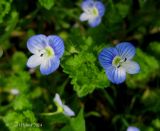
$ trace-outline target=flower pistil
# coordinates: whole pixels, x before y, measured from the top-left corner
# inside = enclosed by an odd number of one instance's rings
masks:
[[[127,58],[122,59],[120,56],[115,56],[112,62],[112,65],[117,68],[121,67],[122,66],[125,61],[126,63]]]

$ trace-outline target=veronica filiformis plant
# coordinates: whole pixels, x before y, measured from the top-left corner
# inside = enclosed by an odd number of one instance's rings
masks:
[[[132,58],[134,57],[135,53],[135,48],[131,43],[127,42],[122,42],[117,45],[116,46],[115,48],[111,47],[109,48],[105,48],[100,52],[99,57],[99,61],[101,65],[105,70],[106,74],[107,75],[109,80],[114,83],[119,84],[125,81],[126,77],[126,73],[133,74],[135,74],[139,72],[140,70],[139,64],[138,63],[133,61]]]
[[[102,2],[98,1],[90,0],[84,0],[81,5],[82,10],[84,11],[80,16],[80,21],[88,21],[89,26],[91,27],[95,27],[101,23],[102,17],[103,16],[105,12],[105,8]]]
[[[56,93],[56,94],[54,98],[54,103],[56,104],[57,108],[57,112],[61,112],[67,116],[74,116],[75,114],[67,105],[63,104],[59,95],[59,94]]]
[[[30,68],[34,68],[40,65],[40,71],[43,75],[47,75],[53,72],[58,68],[60,63],[60,59],[62,56],[64,52],[64,45],[63,41],[59,36],[53,35],[47,36],[40,34],[38,35],[32,36],[27,42],[27,47],[32,54],[33,52],[33,55],[29,58],[27,62],[27,66]]]

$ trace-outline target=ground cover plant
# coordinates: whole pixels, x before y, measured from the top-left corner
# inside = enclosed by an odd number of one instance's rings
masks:
[[[62,0],[0,0],[0,98],[0,130],[5,131],[160,131],[160,126],[160,62],[160,0]]]

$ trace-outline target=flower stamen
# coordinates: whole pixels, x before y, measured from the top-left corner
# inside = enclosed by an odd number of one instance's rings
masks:
[[[112,65],[118,68],[121,66],[121,62],[122,60],[120,56],[116,56],[116,58],[115,56],[112,62]]]
[[[53,49],[52,48],[48,46],[48,47],[45,48],[45,53],[47,57],[53,57],[55,55]]]
[[[94,16],[98,16],[99,14],[97,8],[94,7],[92,10],[93,17]]]
[[[120,56],[116,56],[116,58],[115,56],[112,62],[112,65],[116,67],[117,68],[121,67],[123,63],[127,61],[127,58],[122,59]]]

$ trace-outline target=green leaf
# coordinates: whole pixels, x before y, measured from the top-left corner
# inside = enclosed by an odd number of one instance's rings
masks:
[[[160,112],[160,100],[159,102],[160,96],[160,90],[156,89],[154,90],[146,89],[148,90],[144,90],[146,91],[144,92],[141,100],[145,107],[144,109],[148,111],[156,112]]]
[[[18,112],[9,112],[6,114],[7,115],[3,117],[3,120],[8,128],[9,128],[10,131],[32,131],[32,130],[36,131],[40,131],[39,127],[37,125],[42,123],[38,123],[35,121],[37,121],[32,111],[28,110],[25,111],[20,113]]]
[[[76,42],[75,43],[75,45],[71,46],[66,53],[66,54],[62,63],[62,67],[63,67],[65,73],[70,74],[68,75],[72,78],[71,83],[74,87],[74,89],[80,97],[87,95],[88,93],[92,93],[96,88],[104,88],[109,86],[109,82],[103,69],[100,67],[102,69],[99,69],[99,64],[97,56],[98,55],[98,51],[96,46],[94,46],[94,44],[91,38],[90,37],[88,38],[83,40],[79,39],[81,40],[78,39],[78,42],[73,40],[72,43]],[[80,41],[80,45],[79,43]]]
[[[158,129],[160,130],[160,119],[156,118],[158,119],[154,119],[152,122],[152,125]]]
[[[1,11],[0,18],[0,23],[2,23],[4,18],[9,12],[11,8],[11,6],[12,0],[7,0],[9,1],[3,0],[1,0],[0,3],[0,13]]]
[[[157,58],[160,59],[160,42],[158,42],[154,41],[156,42],[151,42],[149,45],[149,49],[148,49],[151,53],[153,55]]]
[[[50,115],[48,115],[44,116],[46,115],[42,116],[44,120],[45,119],[47,121],[49,122],[47,123],[53,123],[51,124],[60,123],[67,123],[69,119],[69,118],[62,113],[58,113],[60,114]]]
[[[6,33],[2,34],[2,36],[0,38],[0,44],[3,43],[5,42],[3,41],[6,41],[8,37],[9,37],[11,33],[14,29],[18,21],[18,12],[14,11],[13,10],[9,16],[10,19],[6,22],[6,26],[4,32]],[[2,44],[2,48],[4,46],[5,48],[5,45]]]
[[[139,0],[139,4],[141,8],[145,7],[145,5],[147,1],[145,0]]]
[[[85,122],[83,114],[83,109],[81,109],[78,115],[76,115],[78,116],[74,118],[70,118],[70,122],[65,124],[67,125],[60,130],[62,131],[85,131]]]
[[[32,108],[32,106],[29,99],[28,99],[26,95],[19,95],[19,97],[18,95],[14,101],[13,106],[15,110],[19,110],[30,109]]]
[[[35,116],[33,112],[29,110],[25,110],[27,111],[23,111],[24,116],[28,119],[29,122],[35,123],[36,121],[36,120]]]
[[[18,71],[25,70],[23,69],[27,66],[26,65],[27,58],[23,52],[18,52],[14,53],[14,54],[12,58],[12,69],[16,72],[20,72]]]
[[[128,15],[131,3],[130,1],[125,1],[127,2],[120,2],[116,4],[114,4],[111,2],[109,3],[107,9],[106,13],[107,15],[107,19],[109,23],[109,24],[113,25],[112,24],[118,23],[122,21],[123,21],[124,18]],[[116,26],[115,24],[114,26]]]
[[[116,6],[117,10],[117,13],[123,18],[127,16],[129,12],[129,5],[120,3],[119,2]]]
[[[72,127],[69,125],[67,125],[64,127],[59,131],[73,131]]]
[[[21,123],[22,122],[24,118],[23,114],[15,112],[8,112],[6,116],[5,115],[3,119],[7,127],[12,131],[16,131],[16,129],[18,125],[18,123]]]
[[[40,5],[49,10],[50,9],[51,9],[54,4],[54,0],[39,0]]]
[[[14,74],[13,74],[8,78],[6,87],[9,89],[16,88],[14,89],[18,89],[22,94],[22,92],[26,92],[29,88],[30,74],[29,76],[28,72],[22,72],[21,70],[21,72]]]
[[[70,122],[71,128],[72,126],[73,131],[85,131],[85,122],[83,114],[83,110],[82,108],[76,118],[71,118]]]
[[[128,75],[128,77],[126,81],[127,85],[132,88],[136,88],[140,87],[141,88],[145,88],[145,86],[150,79],[155,77],[156,76],[159,69],[159,65],[157,60],[153,57],[149,55],[148,55],[140,50],[141,49],[137,49],[136,55],[134,61],[138,62],[140,66],[140,72],[137,74],[132,75]]]

